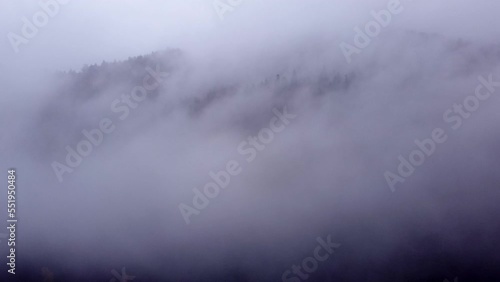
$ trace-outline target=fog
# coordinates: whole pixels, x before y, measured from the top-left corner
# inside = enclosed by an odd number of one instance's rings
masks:
[[[9,248],[0,236],[4,281],[119,281],[122,268],[137,281],[452,281],[497,281],[500,277],[497,266],[500,260],[496,239],[500,234],[498,201],[500,136],[498,129],[500,96],[500,22],[497,15],[500,4],[494,1],[403,1],[376,35],[366,37],[364,48],[356,45],[357,31],[374,19],[371,11],[387,10],[393,1],[371,0],[355,1],[232,1],[231,9],[222,12],[212,1],[193,0],[185,1],[67,1],[28,42],[13,46],[8,33],[22,34],[23,17],[30,19],[41,9],[38,3],[25,1],[2,1],[0,31],[6,38],[0,43],[2,99],[0,103],[0,166],[6,177],[8,169],[16,169],[16,275],[7,272]],[[310,272],[302,261],[312,255],[319,242],[328,238],[340,245]],[[7,186],[0,195],[3,219],[7,220]],[[410,161],[416,150],[421,151],[418,166]],[[206,186],[217,189],[216,196],[207,196]],[[358,51],[346,54],[345,43]],[[292,266],[302,266],[302,275]]]

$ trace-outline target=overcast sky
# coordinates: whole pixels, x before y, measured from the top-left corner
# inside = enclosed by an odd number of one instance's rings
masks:
[[[38,35],[27,44],[20,47],[22,51],[18,54],[13,53],[6,35],[10,32],[20,33],[23,17],[30,19],[40,8],[38,1],[22,0],[2,0],[0,33],[4,35],[0,48],[10,64],[17,65],[35,65],[53,69],[78,68],[84,64],[124,58],[153,51],[167,47],[179,47],[206,48],[205,44],[215,37],[220,44],[232,45],[241,40],[252,40],[244,48],[252,48],[263,43],[259,35],[278,32],[286,38],[300,37],[304,29],[331,33],[341,29],[348,36],[353,27],[370,19],[369,11],[385,7],[388,1],[380,0],[368,0],[345,3],[345,1],[305,1],[293,0],[263,1],[259,0],[245,1],[232,12],[227,13],[224,21],[220,21],[211,0],[200,0],[179,1],[173,0],[153,0],[137,1],[131,0],[85,1],[72,0],[62,6],[59,12],[40,30]],[[496,1],[438,1],[422,0],[408,3],[404,15],[396,19],[398,27],[438,32],[468,38],[474,38],[489,41],[495,41],[500,32],[493,28],[498,20],[496,14],[500,4]]]

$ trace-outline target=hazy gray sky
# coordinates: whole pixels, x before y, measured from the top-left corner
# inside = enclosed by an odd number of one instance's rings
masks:
[[[280,34],[280,39],[274,36],[265,43],[272,44],[274,40],[288,43],[286,39],[300,38],[304,32],[316,31],[323,34],[341,32],[350,37],[353,27],[371,19],[369,11],[384,8],[389,1],[379,0],[366,0],[346,3],[346,1],[306,1],[292,0],[264,1],[260,0],[246,1],[229,13],[223,22],[218,18],[212,1],[197,0],[181,1],[157,0],[135,1],[131,0],[85,1],[71,0],[41,29],[38,35],[27,44],[21,46],[21,51],[18,55],[13,53],[6,36],[8,32],[20,33],[23,17],[31,18],[40,8],[38,1],[24,0],[6,0],[2,2],[0,32],[4,37],[0,45],[2,52],[13,65],[34,65],[62,69],[70,67],[77,68],[86,63],[99,62],[103,60],[123,59],[130,56],[149,52],[166,47],[186,47],[206,49],[214,39],[218,44],[216,48],[223,53],[225,45],[234,45],[241,41],[247,41],[244,48],[252,50],[263,44],[262,36]],[[421,0],[408,3],[406,11],[394,21],[398,28],[409,28],[489,41],[495,41],[500,33],[495,27],[498,20],[496,16],[500,4],[495,1],[439,1]]]

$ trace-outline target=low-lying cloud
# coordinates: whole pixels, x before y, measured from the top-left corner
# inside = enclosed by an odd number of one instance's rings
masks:
[[[137,281],[303,281],[291,266],[305,262],[317,245],[316,238],[329,236],[342,247],[309,274],[309,281],[441,281],[458,277],[460,281],[487,281],[499,276],[494,266],[500,261],[495,240],[498,236],[498,143],[498,89],[467,117],[461,116],[460,128],[452,131],[443,114],[475,93],[479,76],[500,82],[500,47],[496,30],[498,4],[491,1],[404,1],[404,9],[348,63],[340,47],[342,42],[352,42],[357,30],[373,18],[371,12],[386,9],[388,1],[363,1],[349,4],[342,1],[244,1],[221,20],[211,1],[148,1],[69,2],[31,41],[15,53],[6,39],[0,48],[7,57],[0,66],[5,101],[0,104],[0,154],[3,171],[15,167],[18,179],[18,279],[26,281],[52,276],[55,281],[109,280],[130,274]],[[397,173],[400,154],[407,158],[417,146],[414,141],[432,138],[435,128],[446,128],[447,137],[405,181],[390,189],[384,172]],[[6,4],[1,33],[18,32],[23,24],[20,16],[36,13],[37,5],[21,1]],[[219,171],[236,171],[228,184],[201,209],[193,201]],[[270,122],[284,109],[294,116],[282,131],[274,131]],[[168,74],[151,91],[142,84],[152,72]],[[254,140],[255,157],[250,162],[238,147]],[[180,208],[182,202],[199,211],[187,221]],[[81,157],[77,166],[67,163],[68,147]],[[73,170],[69,173],[56,173],[54,161]],[[285,270],[290,270],[289,280],[281,280]],[[273,133],[272,142],[262,142],[268,134]],[[6,193],[0,194],[0,201],[6,203]],[[149,91],[144,96],[139,86]]]

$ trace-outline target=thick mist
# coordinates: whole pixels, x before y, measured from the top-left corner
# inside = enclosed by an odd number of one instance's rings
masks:
[[[6,178],[8,168],[17,169],[17,209],[16,276],[7,273],[7,243],[0,236],[4,281],[118,281],[122,268],[137,281],[449,281],[498,281],[498,234],[499,160],[500,50],[497,12],[500,5],[493,1],[359,1],[353,3],[342,1],[128,1],[67,1],[31,39],[15,51],[6,34],[21,33],[23,16],[30,19],[41,7],[29,1],[5,1],[1,14],[0,31],[7,36],[0,44],[3,94],[0,104],[0,166]],[[356,29],[364,30],[375,14],[393,5],[395,11],[375,35],[361,38]],[[323,262],[311,254],[329,238],[338,245]],[[2,218],[6,220],[7,187],[0,194]],[[319,261],[311,272],[303,269],[308,256]],[[223,13],[215,3],[236,3]],[[346,43],[357,51],[346,54]],[[302,266],[302,275],[293,266]]]

